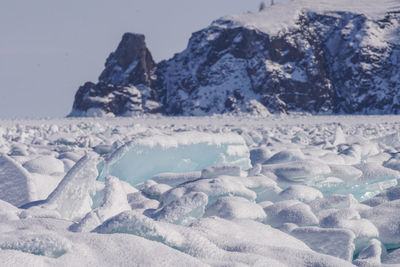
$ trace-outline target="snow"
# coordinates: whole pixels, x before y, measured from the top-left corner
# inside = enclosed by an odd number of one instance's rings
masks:
[[[245,219],[262,220],[266,218],[266,215],[262,207],[244,198],[238,197],[225,197],[218,199],[218,201],[208,208],[204,216],[217,216],[223,218],[232,220],[233,219]]]
[[[267,118],[218,116],[200,118],[147,116],[132,118],[73,119],[16,121],[3,121],[0,143],[0,265],[5,266],[129,265],[158,266],[162,265],[215,266],[353,266],[399,265],[400,237],[398,232],[399,218],[398,156],[400,123],[397,116],[310,116],[297,114],[288,116],[271,116]],[[124,168],[125,172],[118,172],[117,166]],[[147,174],[137,175],[144,168]],[[151,156],[144,155],[151,150]]]
[[[320,0],[317,5],[314,0],[294,0],[276,4],[266,8],[262,11],[258,13],[249,13],[237,15],[231,15],[223,17],[213,23],[214,26],[223,27],[227,27],[227,23],[231,27],[245,27],[251,29],[256,29],[269,35],[272,36],[278,35],[279,32],[284,33],[291,29],[297,27],[296,22],[300,15],[310,11],[322,14],[329,14],[335,12],[349,12],[362,14],[371,19],[384,17],[387,12],[394,11],[398,6],[398,2],[391,0],[383,0],[379,1],[371,0],[361,0],[357,1],[347,0],[335,0],[337,1]],[[369,42],[374,42],[374,40],[369,40]]]
[[[353,258],[354,246],[353,241],[355,237],[354,233],[349,230],[336,229],[330,228],[308,227],[301,227],[294,229],[290,234],[308,244],[307,245],[311,248],[318,252],[329,255],[344,259],[349,261]]]

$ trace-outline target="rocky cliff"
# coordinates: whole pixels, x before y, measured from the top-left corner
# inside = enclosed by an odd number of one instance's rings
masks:
[[[266,115],[272,112],[304,111],[314,113],[400,113],[400,13],[400,4],[395,1],[384,0],[380,1],[364,0],[357,1],[339,0],[332,4],[324,1],[296,0],[289,3],[275,5],[258,13],[228,16],[215,21],[209,27],[193,34],[186,49],[172,58],[156,64],[146,46],[143,35],[125,34],[116,51],[110,55],[97,84],[88,82],[78,89],[71,115],[128,115],[142,112],[181,115],[205,115],[230,112]]]

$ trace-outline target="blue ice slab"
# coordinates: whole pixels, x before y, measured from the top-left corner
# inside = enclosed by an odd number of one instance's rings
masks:
[[[194,132],[185,132],[172,135],[159,135],[135,140],[124,145],[115,151],[103,164],[99,180],[103,180],[105,176],[112,175],[133,185],[139,184],[149,179],[158,174],[168,172],[181,173],[199,171],[210,166],[220,164],[232,164],[238,166],[243,170],[251,168],[249,151],[245,142],[241,136],[232,133],[226,134],[218,134]]]

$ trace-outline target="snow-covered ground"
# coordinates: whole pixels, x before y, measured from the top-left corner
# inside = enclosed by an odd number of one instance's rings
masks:
[[[0,266],[254,266],[400,266],[400,189],[397,185],[400,178],[400,120],[398,116],[309,116],[308,115],[272,116],[265,118],[224,116],[202,117],[170,117],[148,116],[132,118],[88,118],[29,120],[0,120]]]

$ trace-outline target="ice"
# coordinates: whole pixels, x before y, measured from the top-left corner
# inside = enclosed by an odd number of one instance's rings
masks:
[[[138,210],[157,209],[159,206],[159,201],[145,197],[141,192],[137,192],[135,193],[131,193],[127,195],[127,198],[132,210]]]
[[[14,206],[9,203],[2,200],[0,200],[0,222],[4,220],[17,220],[19,219],[19,215],[20,213],[17,207]],[[0,233],[1,231],[1,226],[0,228]]]
[[[32,201],[37,200],[36,188],[30,175],[20,164],[8,156],[0,153],[0,199],[8,202],[17,207]]]
[[[64,173],[59,173],[52,175],[48,175],[35,173],[31,173],[30,176],[34,185],[36,189],[36,197],[38,200],[42,200],[47,198],[50,194],[55,189],[62,179],[64,175]]]
[[[23,167],[27,169],[28,171],[32,173],[36,173],[45,175],[64,174],[64,166],[63,162],[57,159],[52,156],[41,156],[34,159],[28,161],[23,164]]]
[[[264,211],[261,206],[244,198],[238,197],[225,197],[218,199],[216,203],[215,203],[206,210],[205,216],[217,216],[222,218],[231,220],[234,219],[251,219],[260,221],[266,218],[266,215]]]
[[[400,187],[393,187],[379,194],[374,197],[362,202],[362,203],[367,205],[373,207],[377,206],[383,203],[395,200],[400,199]]]
[[[354,166],[357,168],[361,170],[363,174],[360,178],[360,179],[364,181],[382,179],[399,179],[400,177],[400,172],[384,167],[375,162],[372,162],[368,163],[364,163],[356,165]]]
[[[87,154],[81,159],[75,165],[66,175],[54,191],[48,197],[43,205],[44,208],[58,211],[62,218],[72,220],[78,220],[91,210],[92,202],[91,196],[95,193],[96,189],[95,182],[98,175],[97,166],[98,157],[93,154]]]
[[[77,224],[72,226],[70,229],[76,232],[88,232],[92,230],[106,220],[122,212],[128,210],[132,210],[128,202],[126,193],[120,181],[115,177],[109,176],[105,178],[104,198],[102,206],[97,208],[90,212]]]
[[[350,194],[348,195],[343,195],[334,194],[326,196],[325,197],[321,199],[317,199],[308,203],[314,212],[318,212],[329,209],[340,209],[351,208],[355,207],[358,203],[358,202],[354,197],[354,196]]]
[[[185,182],[193,181],[200,178],[201,177],[201,173],[200,171],[196,171],[196,172],[175,173],[170,172],[157,174],[157,175],[152,177],[152,181],[153,180],[159,183],[172,185],[176,185]]]
[[[271,172],[275,173],[278,177],[287,181],[294,182],[300,182],[311,181],[322,178],[325,175],[329,174],[331,171],[328,165],[321,162],[310,160],[305,160],[301,161],[297,161],[286,163],[275,164],[267,165],[263,164],[262,173]]]
[[[344,260],[351,261],[353,257],[353,253],[355,248],[353,242],[355,238],[354,233],[348,230],[342,229],[325,228],[313,227],[300,227],[293,230],[290,234],[306,243],[310,248],[318,252],[329,255],[344,259]]]
[[[320,265],[325,266],[351,266],[351,265],[337,258],[326,256],[313,252],[302,242],[278,230],[271,227],[252,220],[240,220],[230,221],[215,217],[211,217],[200,220],[192,225],[192,229],[201,234],[214,243],[220,248],[230,252],[230,254],[224,253],[225,264],[230,266],[240,264],[253,266],[259,264],[264,264],[267,266],[316,266]],[[245,253],[248,257],[243,257]],[[228,258],[231,261],[227,262]]]
[[[346,142],[346,138],[344,133],[343,132],[342,128],[340,126],[336,128],[336,130],[334,138],[332,142],[333,145],[336,146],[341,144],[345,144]]]
[[[358,255],[357,259],[353,261],[353,264],[357,266],[381,266],[381,258],[382,258],[387,254],[386,249],[381,243],[380,241],[376,239],[372,239],[371,241],[370,239],[368,246],[361,251]]]
[[[323,198],[323,194],[318,190],[314,188],[302,185],[292,185],[281,192],[280,191],[279,197],[283,200],[291,200],[289,199],[298,200],[304,202],[309,202],[316,199]]]
[[[277,185],[276,181],[273,180],[263,175],[258,175],[256,176],[242,177],[241,181],[247,188],[252,190],[253,191],[257,194],[256,202],[261,202],[269,200],[271,200],[276,201],[279,197],[279,193],[283,190]]]
[[[171,202],[164,206],[154,213],[152,217],[158,220],[176,224],[187,225],[199,218],[203,216],[206,206],[208,202],[208,197],[206,194],[199,192],[192,192],[185,195],[177,200]]]
[[[262,164],[269,159],[272,155],[269,149],[265,147],[258,147],[250,150],[250,157],[251,163],[254,167],[255,164]]]
[[[158,136],[154,136],[147,138],[138,139],[123,146],[115,152],[105,163],[105,167],[101,176],[109,175],[113,175],[133,185],[139,184],[152,177],[160,173],[171,172],[183,172],[199,171],[210,166],[225,163],[229,163],[239,166],[244,170],[250,168],[249,151],[244,141],[239,135],[233,134],[215,134],[205,133],[185,132],[172,135]]]
[[[304,154],[300,151],[302,150],[296,149],[298,150],[281,151],[275,154],[267,160],[264,164],[275,164],[291,162],[296,161],[300,161],[304,160]]]
[[[125,233],[132,234],[143,237],[147,239],[157,241],[175,247],[180,247],[184,241],[182,235],[171,226],[167,224],[162,222],[158,222],[150,218],[140,214],[134,211],[125,211],[111,218],[95,229],[94,231],[98,233]]]
[[[11,156],[28,156],[29,154],[27,150],[27,146],[23,144],[19,143],[14,143],[11,147],[9,154]]]
[[[400,192],[397,186],[399,160],[396,135],[382,141],[378,138],[400,131],[400,125],[396,116],[374,117],[354,117],[278,116],[272,115],[267,119],[219,117],[193,118],[146,117],[91,120],[82,119],[62,120],[44,125],[45,121],[28,121],[18,127],[3,125],[0,131],[0,152],[16,155],[2,157],[3,164],[30,179],[36,195],[32,202],[19,206],[0,200],[0,246],[0,266],[108,266],[112,265],[125,266],[135,264],[147,266],[205,266],[351,266],[351,260],[358,266],[386,266],[399,264],[400,237],[398,233]],[[154,174],[141,176],[142,181],[107,176],[107,167],[111,168],[129,152],[131,141],[152,150],[154,157],[127,174],[134,175],[143,168],[154,168]],[[210,150],[218,150],[227,160],[215,163],[210,160],[200,167],[176,171],[176,163],[182,159],[187,159],[186,155],[171,154],[173,164],[161,171],[157,162],[175,148],[187,146],[187,151],[195,151],[200,142],[206,150],[193,154],[208,159]],[[126,158],[131,166],[130,160],[139,160],[141,155],[136,153],[136,158]],[[246,159],[249,168],[244,168],[241,159]],[[339,126],[345,134],[342,139]],[[0,173],[6,172],[6,168],[0,168]]]
[[[361,213],[361,217],[367,219],[373,223],[377,228],[379,232],[379,240],[383,243],[388,247],[398,247],[400,243],[400,234],[399,230],[400,220],[400,200],[396,200],[387,202],[374,207]]]
[[[221,175],[236,176],[241,176],[241,171],[239,166],[228,165],[224,164],[225,165],[218,165],[206,168],[202,170],[201,174],[201,178],[213,178]]]
[[[363,174],[363,172],[359,169],[350,165],[344,165],[330,164],[329,166],[331,170],[331,174],[330,175],[337,178],[340,178],[347,182],[352,182],[358,180]]]
[[[394,266],[398,266],[398,265],[400,261],[400,249],[397,249],[389,254],[385,257],[383,258],[382,263],[384,264],[388,264],[390,266],[389,264],[392,264]]]
[[[152,180],[147,180],[144,184],[140,191],[147,197],[151,199],[154,199],[159,200],[160,196],[167,191],[171,189],[171,186],[164,184],[159,184]]]
[[[172,201],[174,201],[180,198],[184,195],[191,192],[202,192],[208,195],[209,199],[209,205],[213,204],[219,197],[230,195],[236,196],[240,196],[254,201],[257,197],[256,193],[245,186],[241,180],[241,177],[223,176],[219,176],[219,177],[207,179],[201,179],[191,182],[185,183],[174,188],[168,191],[161,196],[160,200],[164,205]]]
[[[10,232],[1,234],[0,243],[0,249],[7,250],[16,250],[31,254],[38,255],[55,258],[61,257],[64,254],[71,250],[72,246],[71,242],[64,238],[54,233],[48,234],[42,234],[24,233],[24,231],[19,231],[17,232]]]
[[[345,208],[343,209],[330,209],[324,210],[323,216],[320,221],[320,225],[323,227],[332,228],[339,227],[339,226],[343,221],[348,220],[357,220],[361,218],[359,212],[356,210],[352,208]]]
[[[318,225],[319,222],[317,217],[313,213],[309,206],[296,200],[288,200],[284,201],[278,202],[265,208],[264,209],[267,215],[265,222],[275,227],[279,227],[286,223],[291,223],[295,224],[299,226],[305,226]]]

